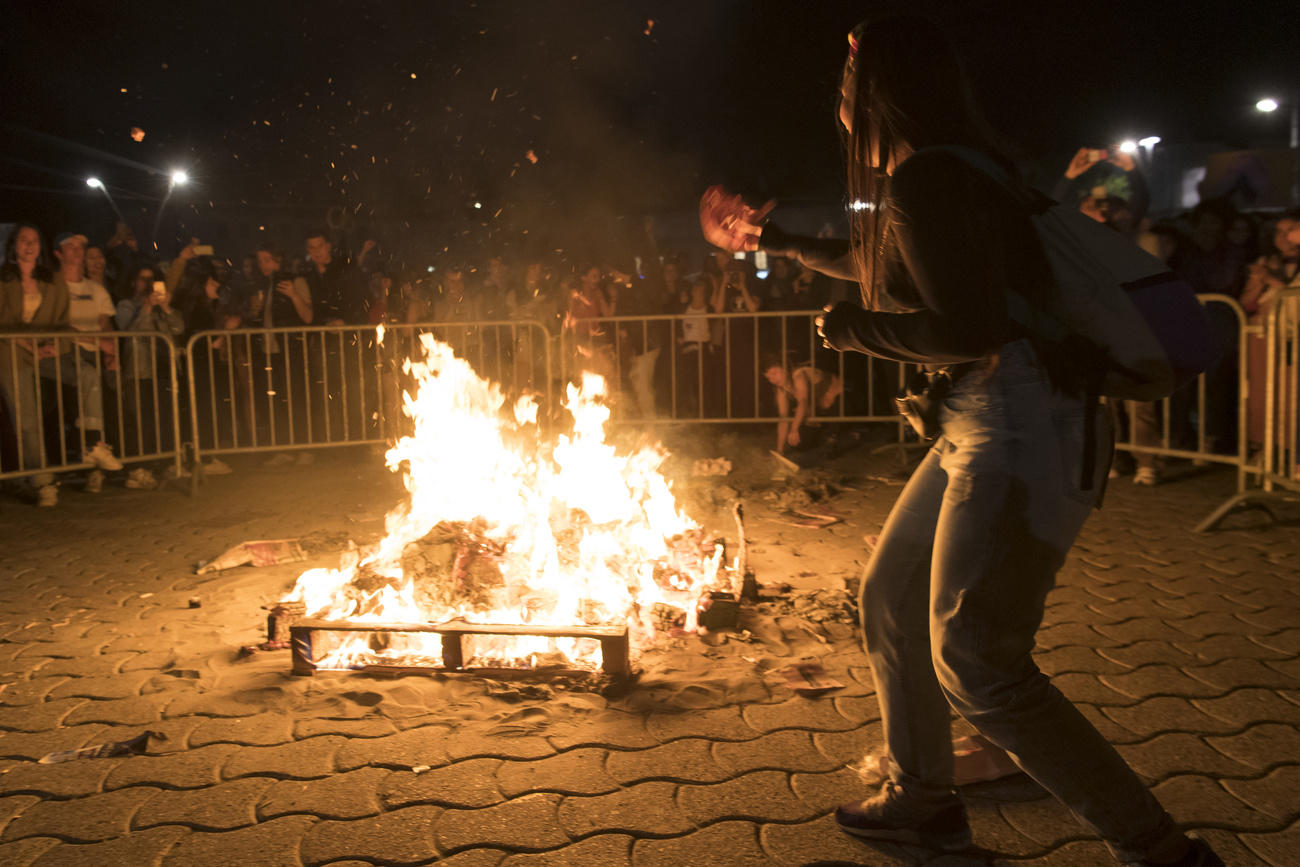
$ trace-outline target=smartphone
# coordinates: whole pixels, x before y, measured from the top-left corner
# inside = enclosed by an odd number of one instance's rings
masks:
[[[153,294],[157,297],[161,297],[165,295],[166,291],[165,281],[153,281]]]
[[[212,245],[196,245],[194,248],[194,256],[211,256],[215,253]]]

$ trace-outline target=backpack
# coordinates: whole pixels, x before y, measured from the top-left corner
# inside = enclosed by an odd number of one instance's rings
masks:
[[[1125,236],[1077,211],[1038,193],[1014,188],[1007,173],[986,155],[964,147],[939,147],[991,176],[1026,204],[1060,292],[1052,310],[1044,310],[1017,293],[1008,293],[1008,313],[1011,319],[1042,339],[1076,347],[1095,363],[1089,390],[1096,395],[1147,402],[1164,398],[1213,364],[1220,352],[1210,321],[1191,286]]]

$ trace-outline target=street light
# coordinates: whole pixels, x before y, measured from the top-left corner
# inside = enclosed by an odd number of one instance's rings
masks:
[[[88,177],[86,181],[87,186],[93,189],[103,189],[104,186],[101,180],[95,177]]]
[[[1256,104],[1256,109],[1262,112],[1269,113],[1276,111],[1279,107],[1279,103],[1276,99],[1270,98],[1261,98]]]
[[[1293,204],[1300,204],[1300,93],[1293,92],[1287,100],[1290,106],[1290,129],[1289,146],[1291,150],[1295,151],[1295,163],[1293,171],[1291,196]],[[1270,114],[1278,110],[1281,105],[1278,99],[1271,97],[1265,97],[1258,100],[1255,105],[1256,109],[1263,113]]]
[[[1138,142],[1131,140],[1126,140],[1120,143],[1119,148],[1120,152],[1127,154],[1133,154],[1137,152],[1138,148]]]
[[[1149,136],[1138,140],[1137,144],[1142,148],[1150,151],[1157,144],[1159,144],[1162,140],[1160,136]]]
[[[93,176],[86,178],[86,185],[92,189],[97,189],[103,192],[119,220],[124,221],[124,218],[103,182],[98,178]]]
[[[185,185],[188,182],[189,178],[188,174],[182,170],[174,170],[171,175],[171,186]]]
[[[188,183],[190,176],[183,170],[176,169],[170,173],[168,187],[156,213],[151,239],[155,250],[159,249],[157,239],[163,211],[172,193],[177,186],[182,186]]]

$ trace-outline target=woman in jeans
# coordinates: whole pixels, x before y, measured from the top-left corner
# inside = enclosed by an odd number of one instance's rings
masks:
[[[1072,359],[1009,321],[1006,298],[1014,292],[1035,305],[1051,306],[1054,281],[1029,216],[1028,191],[1000,183],[942,145],[968,148],[993,159],[1015,178],[1013,165],[974,107],[967,81],[946,35],[927,19],[893,16],[863,22],[850,35],[839,109],[846,142],[850,201],[866,203],[849,211],[849,244],[790,237],[735,197],[712,189],[701,204],[702,225],[709,240],[731,250],[765,248],[861,286],[863,305],[843,303],[826,312],[820,330],[829,346],[933,367],[950,366],[954,385],[938,407],[939,437],[895,504],[864,575],[860,610],[893,769],[879,794],[840,807],[835,818],[843,830],[866,838],[913,841],[948,849],[962,849],[972,839],[964,807],[954,788],[949,708],[953,708],[1106,840],[1119,861],[1140,864],[1221,865],[1204,841],[1186,837],[1114,749],[1035,666],[1032,654],[1046,596],[1104,481],[1110,440],[1103,413],[1088,413]],[[1097,424],[1092,436],[1085,436],[1085,419]],[[1086,456],[1085,443],[1101,444]]]

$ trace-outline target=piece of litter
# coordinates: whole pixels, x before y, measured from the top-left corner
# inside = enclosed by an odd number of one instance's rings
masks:
[[[202,603],[199,597],[191,597],[188,601],[188,608],[194,609],[201,608]]]
[[[149,738],[153,737],[161,741],[167,741],[166,733],[157,731],[148,731],[127,740],[112,742],[71,750],[53,752],[40,759],[38,763],[47,764],[59,763],[86,758],[95,758],[128,755],[142,755],[147,748]]]
[[[245,542],[231,548],[198,569],[196,574],[207,574],[247,564],[260,567],[305,560],[307,556],[296,539],[282,539],[278,540],[262,540]]]
[[[414,773],[419,774],[431,770],[431,766],[425,765],[415,765],[417,766],[412,766],[410,770]]]
[[[154,594],[151,592],[141,593],[138,598],[143,599],[151,598]]]
[[[786,682],[789,687],[802,695],[811,696],[820,695],[833,690],[844,688],[844,684],[829,676],[821,664],[814,661],[795,664],[782,670],[786,678]]]
[[[720,458],[696,460],[693,465],[692,475],[699,477],[703,477],[719,475],[728,475],[732,470],[731,460]]]

